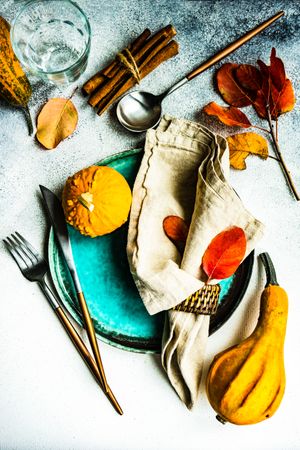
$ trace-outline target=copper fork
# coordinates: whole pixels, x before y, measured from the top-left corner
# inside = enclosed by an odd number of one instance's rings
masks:
[[[61,307],[56,297],[45,280],[45,274],[49,271],[49,267],[46,261],[20,233],[16,232],[3,240],[7,248],[14,259],[25,278],[30,281],[38,282],[48,301],[63,325],[76,348],[84,360],[95,377],[102,390],[103,386],[98,368],[93,358],[81,338]],[[117,412],[121,415],[124,414],[109,386],[108,391],[104,392]]]

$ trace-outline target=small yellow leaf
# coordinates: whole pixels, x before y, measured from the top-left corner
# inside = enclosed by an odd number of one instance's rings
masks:
[[[78,114],[74,105],[70,99],[56,98],[51,98],[44,106],[38,116],[37,123],[37,128],[36,139],[47,149],[53,149],[64,139],[72,134],[76,128],[78,120]]]
[[[265,160],[268,156],[268,144],[265,138],[262,137],[262,136],[252,132],[246,132],[237,134],[227,137],[227,141],[229,146],[230,156],[230,165],[234,168],[240,170],[246,169],[246,165],[245,160],[249,155],[249,154],[256,155]]]

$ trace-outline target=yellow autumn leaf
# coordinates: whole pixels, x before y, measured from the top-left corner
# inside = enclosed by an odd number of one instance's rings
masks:
[[[246,132],[237,134],[227,137],[227,141],[229,146],[230,158],[230,165],[234,168],[240,170],[246,169],[246,165],[245,160],[249,155],[256,155],[265,160],[268,156],[268,144],[265,138],[253,132]]]
[[[37,128],[36,139],[47,149],[53,149],[64,139],[73,133],[76,128],[78,120],[78,114],[74,105],[70,99],[58,98],[51,98],[44,106],[38,116],[37,123]]]

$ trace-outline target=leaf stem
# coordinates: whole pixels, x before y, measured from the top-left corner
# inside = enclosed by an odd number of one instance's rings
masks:
[[[267,155],[269,156],[267,157],[277,161],[277,162],[281,162],[279,161],[281,160],[276,157],[271,155]]]
[[[270,131],[275,152],[278,159],[281,165],[284,174],[288,183],[290,189],[294,195],[297,201],[299,201],[300,199],[299,195],[294,184],[289,171],[285,163],[279,147],[278,142],[274,133],[274,131],[271,117],[270,108],[268,104],[266,108],[267,114],[267,118],[270,129]]]
[[[275,134],[276,138],[277,143],[278,141],[278,118],[276,115],[276,132]]]
[[[31,116],[30,111],[28,105],[22,108],[24,112],[28,128],[28,131],[30,137],[33,133],[33,125]]]
[[[68,100],[72,99],[74,95],[78,89],[78,86],[76,87],[75,88],[71,94],[68,98]]]
[[[267,129],[256,125],[252,125],[252,127],[253,127],[268,133],[269,134],[270,134],[270,130]]]
[[[238,150],[238,153],[246,153],[248,155],[256,155],[260,157],[262,156],[258,153],[252,153],[247,150]],[[265,157],[267,158],[262,158],[265,159],[270,158],[275,160],[280,163],[280,160],[275,156],[269,155],[269,154]]]

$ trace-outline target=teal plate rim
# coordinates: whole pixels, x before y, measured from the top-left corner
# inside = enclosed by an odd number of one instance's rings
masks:
[[[254,251],[252,251],[239,267],[235,274],[233,282],[218,308],[217,313],[211,317],[209,331],[209,336],[216,331],[229,319],[243,298],[249,283],[252,272],[254,260]],[[83,325],[81,313],[74,299],[72,299],[66,291],[62,289],[61,285],[64,285],[62,278],[58,279],[60,273],[56,272],[55,251],[57,248],[53,229],[51,226],[48,242],[48,257],[51,275],[53,283],[63,306],[82,328]],[[95,322],[95,331],[98,338],[104,342],[121,349],[134,352],[143,353],[160,353],[161,349],[161,336],[156,339],[146,340],[139,338],[135,339],[130,336],[130,340],[125,336],[121,334],[117,336],[103,334]],[[94,165],[103,165],[110,164],[116,160],[141,153],[143,149],[139,148],[116,153],[106,157],[99,161]]]

